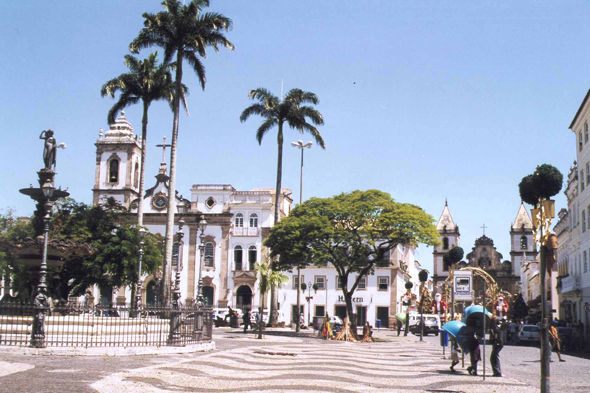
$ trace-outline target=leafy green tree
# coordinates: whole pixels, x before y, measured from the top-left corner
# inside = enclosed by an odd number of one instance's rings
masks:
[[[24,266],[17,263],[14,255],[5,251],[0,251],[0,276],[4,282],[5,293],[1,299],[5,300],[9,299],[8,289],[13,288],[16,292],[20,288],[24,288],[28,286],[29,276]],[[29,238],[34,236],[34,229],[29,219],[20,219],[16,217],[15,210],[8,208],[5,213],[0,214],[0,243],[12,243],[19,239]]]
[[[172,105],[174,97],[175,85],[171,72],[173,66],[169,64],[158,64],[157,53],[151,53],[145,60],[140,60],[131,55],[125,55],[125,64],[129,68],[129,72],[120,75],[104,84],[101,90],[101,95],[115,98],[115,93],[120,92],[119,99],[108,112],[108,123],[113,124],[119,112],[126,107],[141,102],[143,106],[141,152],[141,162],[139,186],[138,221],[138,227],[143,226],[143,203],[141,203],[144,194],[145,184],[145,174],[147,142],[148,111],[152,102],[160,100],[166,100]],[[183,100],[186,110],[186,103],[184,97],[189,90],[183,85]]]
[[[66,260],[62,266],[49,269],[47,282],[49,294],[53,299],[65,299],[69,296],[79,296],[84,294],[85,290],[95,284],[120,287],[137,283],[139,232],[134,225],[134,219],[119,204],[111,203],[104,207],[100,206],[93,207],[68,199],[56,202],[56,210],[51,219],[49,237],[50,241],[67,240],[75,248],[83,248],[91,252],[78,252]],[[12,279],[12,287],[22,300],[27,300],[34,292],[35,284],[28,269],[19,263],[13,254],[5,252],[0,254],[0,265],[5,275],[8,271]],[[144,255],[141,273],[152,274],[160,267],[162,256],[162,237],[157,234],[147,234],[144,239]],[[16,242],[34,236],[32,220],[9,220],[12,224],[5,228],[0,235],[0,241]]]
[[[233,50],[234,46],[221,32],[231,30],[233,24],[231,20],[221,14],[212,12],[203,12],[203,9],[209,6],[209,0],[193,0],[187,5],[177,0],[164,0],[162,4],[166,10],[156,13],[144,13],[144,27],[130,44],[130,52],[137,53],[142,49],[156,45],[164,49],[164,63],[170,63],[175,57],[175,75],[176,90],[173,103],[173,110],[174,114],[171,145],[169,195],[174,196],[176,192],[176,163],[180,100],[182,93],[183,64],[185,60],[195,72],[203,90],[206,82],[205,69],[199,57],[206,58],[206,47],[211,47],[218,53],[220,44],[228,49]],[[168,200],[166,230],[165,234],[166,246],[162,280],[163,299],[167,304],[170,300],[171,290],[171,265],[173,241],[175,198],[171,197]]]
[[[284,138],[283,133],[283,126],[285,122],[292,128],[302,133],[308,133],[312,135],[319,146],[325,149],[325,143],[322,136],[314,125],[324,125],[324,119],[320,112],[311,106],[303,105],[310,103],[316,106],[320,101],[314,93],[304,91],[300,89],[291,89],[284,98],[280,100],[264,87],[249,91],[249,98],[259,101],[246,108],[240,116],[240,121],[244,122],[252,115],[259,115],[264,119],[255,136],[260,145],[264,136],[276,125],[278,129],[277,138],[278,150],[274,221],[275,226],[280,220],[280,200],[282,181],[282,159]],[[272,289],[271,296],[271,305],[270,312],[274,311],[276,300],[276,292]],[[277,322],[273,320],[273,324]]]
[[[464,255],[464,251],[461,247],[457,246],[454,246],[444,254],[443,255],[443,264],[448,268],[452,267],[462,259]]]
[[[377,190],[357,191],[345,193],[329,198],[313,198],[296,207],[289,215],[272,228],[265,244],[272,249],[271,256],[278,256],[280,269],[290,270],[299,263],[320,266],[330,265],[334,267],[341,281],[343,294],[350,322],[356,324],[352,317],[352,297],[362,278],[374,273],[375,266],[382,261],[383,254],[400,244],[416,246],[420,243],[432,245],[438,244],[438,233],[434,225],[434,219],[419,207],[414,205],[395,202],[389,194]]]
[[[557,194],[558,194],[562,187],[563,181],[563,176],[558,169],[548,164],[538,165],[534,173],[523,177],[519,185],[519,190],[521,198],[524,202],[535,206],[539,203],[540,199],[548,199]]]
[[[68,260],[55,277],[54,286],[61,298],[66,298],[68,293],[77,296],[82,295],[87,288],[96,284],[104,286],[108,285],[119,287],[136,284],[138,277],[139,229],[135,227],[133,215],[129,215],[121,205],[112,202],[104,206],[90,206],[80,203],[69,201],[59,207],[53,217],[54,229],[51,238],[56,239],[63,238],[82,244],[89,244],[94,252],[88,256],[76,256]],[[162,254],[161,246],[162,240],[160,235],[147,233],[144,239],[144,254],[142,266],[142,273],[147,274],[153,273],[159,268]]]

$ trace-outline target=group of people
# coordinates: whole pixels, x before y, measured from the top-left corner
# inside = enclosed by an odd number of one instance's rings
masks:
[[[492,345],[492,351],[490,357],[490,361],[492,368],[494,377],[502,377],[499,353],[503,348],[504,344],[498,324],[494,323],[491,328],[490,335],[490,341]],[[478,376],[477,365],[482,358],[479,342],[479,336],[474,331],[470,331],[467,342],[470,358],[471,365],[467,368],[468,374]],[[457,371],[453,368],[459,363],[459,353],[461,352],[457,340],[453,338],[451,348],[451,357],[452,363],[450,369],[453,372]]]

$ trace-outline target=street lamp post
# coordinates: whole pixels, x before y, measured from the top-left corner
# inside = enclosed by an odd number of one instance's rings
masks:
[[[303,144],[304,143],[300,140],[297,142],[291,142],[292,146],[301,149],[301,163],[300,186],[300,199],[299,203],[302,204],[302,196],[303,174],[303,156],[304,148],[311,148],[313,143],[311,141],[307,143]],[[298,287],[297,296],[297,315],[296,328],[296,332],[300,332],[300,325],[298,320],[300,312],[300,292]],[[301,282],[301,270],[299,266],[297,268],[297,278],[298,276],[297,283],[300,288]],[[326,305],[326,311],[327,309],[327,303]]]
[[[42,348],[46,347],[45,336],[45,318],[47,303],[47,287],[46,283],[47,267],[48,236],[49,232],[50,217],[53,205],[52,198],[55,188],[50,184],[46,184],[41,187],[44,198],[44,209],[45,213],[43,219],[43,242],[42,259],[39,274],[39,281],[37,293],[34,300],[35,308],[35,312],[31,337],[31,344],[33,347]]]
[[[144,238],[146,233],[146,229],[142,226],[139,230],[139,239],[140,239],[139,243],[138,260],[138,275],[136,293],[136,304],[137,316],[140,316],[139,308],[141,307],[141,293],[142,281],[141,277],[142,267],[142,263],[144,252],[143,248],[144,244]]]
[[[310,281],[307,285],[307,288],[303,288],[305,289],[303,290],[307,289],[308,293],[308,295],[306,298],[308,305],[308,327],[310,323],[310,302],[312,298],[313,300],[313,296],[311,296],[312,283]]]
[[[197,306],[202,307],[204,303],[203,301],[202,288],[202,272],[204,264],[204,251],[205,245],[204,243],[205,239],[205,235],[204,233],[207,226],[207,222],[203,215],[199,223],[200,235],[200,246],[199,244],[200,252],[200,263],[198,284],[197,295]]]
[[[539,268],[541,299],[541,323],[540,330],[541,352],[541,372],[540,389],[542,393],[548,393],[550,390],[550,353],[549,336],[548,332],[549,326],[547,308],[546,280],[547,266],[545,247],[550,235],[549,229],[551,224],[551,219],[554,218],[554,201],[550,199],[539,198],[538,207],[531,210],[534,225],[533,228],[535,239],[540,244],[540,264]]]
[[[176,266],[176,270],[173,294],[172,305],[174,310],[171,313],[169,339],[170,345],[180,345],[180,300],[181,296],[180,285],[181,255],[181,247],[183,236],[184,236],[183,227],[185,222],[181,215],[178,223],[179,229],[177,233],[177,241],[178,246],[176,251],[176,255],[173,255],[173,260]],[[179,214],[185,213],[179,204]]]
[[[425,283],[428,279],[428,273],[426,270],[422,270],[418,273],[419,281],[421,282],[420,287],[420,292],[421,296],[420,303],[420,308],[421,318],[420,323],[421,327],[420,336],[420,341],[423,341],[424,325],[423,313],[424,295],[424,289]]]

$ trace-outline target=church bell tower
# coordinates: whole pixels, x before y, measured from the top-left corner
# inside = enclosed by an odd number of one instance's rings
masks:
[[[460,238],[460,234],[458,226],[455,223],[450,212],[447,201],[445,201],[445,206],[436,226],[439,233],[439,237],[440,245],[434,247],[433,256],[434,261],[433,266],[434,273],[433,276],[433,281],[435,286],[441,284],[445,281],[449,274],[443,263],[443,255],[454,246],[459,246]]]
[[[96,149],[95,183],[93,190],[93,205],[104,204],[111,198],[128,209],[131,201],[138,197],[139,185],[139,173],[141,165],[141,146],[139,138],[135,136],[131,125],[125,117],[124,110],[105,134],[100,129],[99,140],[95,143]]]
[[[511,253],[510,251],[513,273],[514,275],[520,277],[522,265],[523,261],[534,261],[537,253],[536,244],[533,238],[533,223],[524,204],[522,202],[510,231],[511,241]]]

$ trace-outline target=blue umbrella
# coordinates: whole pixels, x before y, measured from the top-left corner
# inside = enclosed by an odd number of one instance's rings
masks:
[[[446,323],[442,327],[442,329],[449,333],[453,337],[454,337],[461,348],[465,354],[469,353],[468,344],[468,338],[466,334],[466,326],[464,322],[454,320]]]
[[[479,305],[468,306],[464,311],[464,321],[471,318],[476,317],[482,318],[481,317],[481,315],[484,311],[484,310],[483,306]],[[490,318],[494,317],[493,316],[486,308],[485,310],[486,315]]]

